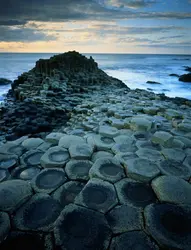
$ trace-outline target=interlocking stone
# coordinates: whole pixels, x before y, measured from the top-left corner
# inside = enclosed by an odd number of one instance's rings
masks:
[[[64,183],[67,179],[65,172],[63,169],[53,168],[51,169],[45,169],[40,172],[32,181],[32,186],[35,191],[35,192],[39,192],[48,193],[48,194],[52,192]]]
[[[162,154],[164,155],[165,159],[169,160],[173,160],[179,162],[183,162],[184,158],[185,160],[186,155],[183,150],[179,149],[165,148],[163,149],[162,150]]]
[[[191,171],[187,166],[183,165],[182,164],[182,163],[170,160],[164,160],[159,163],[159,166],[158,166],[161,171],[162,174],[166,175],[170,175],[174,176],[188,180],[189,179],[191,175]]]
[[[28,180],[32,180],[35,176],[39,174],[42,169],[40,166],[32,166],[28,165],[30,166],[20,166],[14,169],[11,174],[14,179]]]
[[[152,126],[152,122],[147,119],[146,119],[143,117],[133,117],[131,121],[131,122],[130,126],[132,130],[139,131],[150,131],[150,130]]]
[[[106,151],[111,149],[114,144],[114,140],[113,139],[108,137],[104,137],[100,135],[92,135],[94,136],[89,136],[87,139],[87,143],[94,148],[96,148],[96,149],[101,151],[102,150],[106,150]]]
[[[152,189],[149,184],[139,182],[126,178],[125,178],[116,183],[115,184],[116,189],[120,204],[132,205],[133,206],[137,207],[141,207],[143,208],[149,204],[152,203],[156,202],[156,197]]]
[[[103,158],[99,159],[95,162],[90,170],[89,174],[90,178],[98,178],[114,183],[125,177],[125,174],[124,169],[121,165],[116,159],[112,158]]]
[[[122,206],[117,206],[114,208],[108,213],[107,212],[106,218],[111,228],[113,233],[116,234],[123,233],[129,231],[137,230],[141,230],[143,226],[143,222],[142,213],[141,209],[133,207],[134,206],[124,205],[120,205]]]
[[[170,133],[163,131],[159,131],[155,132],[151,139],[153,143],[159,144],[163,146],[171,146],[171,145],[173,141],[173,137]]]
[[[160,176],[152,181],[152,187],[154,190],[158,198],[161,202],[166,202],[178,204],[187,204],[191,205],[191,185],[187,182],[182,179],[172,176]]]
[[[93,148],[89,145],[86,143],[83,143],[79,144],[72,145],[69,147],[69,151],[71,158],[75,159],[76,160],[86,160],[90,159],[93,153]]]
[[[35,149],[39,146],[44,142],[42,139],[38,138],[29,138],[25,140],[24,140],[21,145],[26,149],[29,150]]]
[[[151,235],[158,243],[162,247],[169,249],[182,249],[189,250],[191,243],[191,206],[182,206],[184,205],[179,206],[170,204],[151,204],[145,208],[144,214],[146,222],[146,229]]]
[[[157,165],[153,162],[146,159],[142,159],[136,158],[135,159],[127,160],[125,163],[125,168],[127,176],[133,179],[144,182],[149,182],[161,173]]]
[[[49,134],[48,134],[45,139],[47,142],[57,145],[58,144],[60,139],[62,139],[60,138],[66,135],[63,133],[57,132],[53,132]]]
[[[0,182],[2,182],[8,179],[10,175],[8,171],[9,170],[3,169],[0,168]]]
[[[10,212],[11,213],[13,212],[29,199],[32,195],[32,189],[30,183],[26,182],[22,180],[8,180],[1,183],[0,184],[0,198],[1,196],[0,203],[0,211]]]
[[[151,161],[155,161],[153,162],[164,160],[164,157],[163,156],[159,151],[150,149],[148,148],[140,148],[140,149],[136,151],[137,156],[141,158],[146,160],[147,159]]]
[[[21,156],[24,152],[24,148],[20,145],[16,144],[18,143],[10,142],[8,142],[6,143],[1,146],[0,147],[0,154],[9,155],[14,155]]]
[[[18,161],[18,157],[15,155],[0,155],[0,168],[3,169],[10,171],[14,169],[17,165]]]
[[[85,143],[85,142],[84,138],[80,137],[81,136],[71,135],[65,135],[61,137],[59,141],[59,144],[58,145],[67,149],[70,149],[68,148],[72,145],[78,144]]]
[[[28,151],[20,157],[20,161],[22,165],[25,165],[36,166],[40,165],[40,160],[44,153],[45,152],[43,152],[40,150],[33,150],[35,149],[31,150]]]
[[[81,182],[77,181],[70,181],[68,182],[67,182],[56,190],[52,195],[53,198],[59,201],[60,205],[61,203],[62,207],[64,207],[69,204],[74,202],[74,201],[76,197],[81,191],[84,188],[85,184]]]
[[[111,231],[104,216],[97,212],[78,206],[72,204],[65,207],[58,219],[55,228],[54,233],[57,245],[62,246],[61,249],[76,249],[80,250],[89,249],[100,249],[104,250],[108,249],[109,244],[111,237]]]
[[[46,168],[59,167],[64,167],[65,165],[69,159],[69,155],[68,150],[63,148],[64,147],[56,146],[49,149],[48,150],[45,154],[41,157],[40,162],[42,166],[42,167]]]
[[[100,126],[99,130],[99,134],[104,137],[114,138],[115,137],[119,135],[119,130],[116,128],[108,126]]]
[[[53,230],[54,224],[54,223],[60,214],[62,208],[60,204],[50,196],[46,194],[36,194],[25,204],[17,211],[15,216],[14,217],[13,222],[15,227],[21,230],[26,231],[39,231],[48,232]]]
[[[117,204],[118,202],[115,190],[113,185],[109,182],[98,179],[95,178],[90,180],[76,198],[75,201],[76,204],[84,206],[91,209],[97,210],[103,213],[105,213]]]
[[[66,173],[71,180],[89,180],[89,171],[91,168],[93,164],[91,161],[85,160],[71,160],[66,164],[65,169]]]
[[[114,154],[126,153],[129,152],[134,152],[138,149],[137,148],[135,145],[123,143],[124,144],[116,144],[112,147],[111,151],[112,150]]]
[[[8,234],[9,231],[11,227],[10,224],[10,222],[8,214],[3,212],[0,212],[0,243],[5,239]]]
[[[94,162],[99,159],[107,157],[113,157],[115,156],[111,153],[106,151],[96,151],[98,152],[94,152],[92,156],[91,161]]]
[[[110,250],[124,250],[128,249],[139,250],[159,250],[158,246],[142,231],[134,231],[130,232],[127,232],[118,236],[114,237],[111,244]]]

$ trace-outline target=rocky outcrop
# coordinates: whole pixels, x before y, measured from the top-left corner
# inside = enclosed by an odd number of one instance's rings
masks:
[[[154,81],[148,81],[145,83],[150,84],[161,84],[161,83]]]
[[[191,73],[187,73],[189,74],[184,74],[179,77],[179,81],[186,82],[191,82]]]
[[[46,102],[49,97],[63,97],[67,96],[72,93],[83,93],[96,88],[96,87],[108,85],[122,87],[127,88],[123,82],[117,79],[110,77],[103,71],[98,68],[98,65],[91,56],[89,59],[82,55],[77,52],[73,51],[62,54],[56,55],[48,59],[41,59],[36,62],[36,66],[31,70],[27,73],[24,73],[16,79],[12,85],[13,92],[16,99],[21,100],[32,98],[34,102]]]
[[[0,86],[3,85],[7,85],[12,83],[12,81],[8,79],[4,78],[0,78]]]

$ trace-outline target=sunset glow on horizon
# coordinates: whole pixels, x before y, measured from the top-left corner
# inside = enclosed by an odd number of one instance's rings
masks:
[[[4,0],[0,10],[0,52],[19,52],[60,53],[71,50],[75,50],[84,53],[136,53],[187,54],[191,54],[191,38],[189,34],[191,33],[191,0],[178,0],[174,1],[170,0],[88,0],[63,0],[61,4],[59,0],[50,1],[36,0],[30,2],[26,0],[21,0],[17,1],[13,0],[8,1]]]

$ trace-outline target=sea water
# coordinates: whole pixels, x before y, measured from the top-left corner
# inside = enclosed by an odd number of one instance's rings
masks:
[[[185,66],[191,66],[191,55],[169,55],[147,54],[85,54],[87,57],[92,56],[98,64],[100,68],[108,74],[121,80],[129,87],[133,90],[137,88],[152,91],[156,93],[165,93],[166,96],[173,97],[183,97],[191,100],[191,83],[180,82],[177,77],[169,76],[169,74],[177,74],[179,75],[189,73],[185,70]],[[54,55],[54,53],[8,53],[0,53],[0,77],[6,78],[12,80],[16,79],[21,74],[31,69],[35,66],[35,62],[41,58],[46,59]],[[9,84],[4,86],[0,86],[0,100],[1,102],[11,86]],[[159,84],[148,84],[147,81],[153,81],[161,83]]]

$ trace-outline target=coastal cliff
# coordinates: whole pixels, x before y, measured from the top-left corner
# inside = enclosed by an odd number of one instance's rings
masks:
[[[39,60],[34,68],[28,72],[21,75],[14,81],[5,106],[0,113],[1,119],[0,123],[2,140],[0,144],[0,250],[15,249],[24,250],[28,249],[45,250],[79,250],[90,249],[94,250],[149,249],[157,250],[162,249],[190,249],[191,241],[191,119],[190,101],[180,98],[172,99],[165,96],[142,90],[131,90],[121,81],[111,77],[98,68],[97,64],[92,58],[88,59],[76,52],[70,52],[55,56],[47,60]]]

